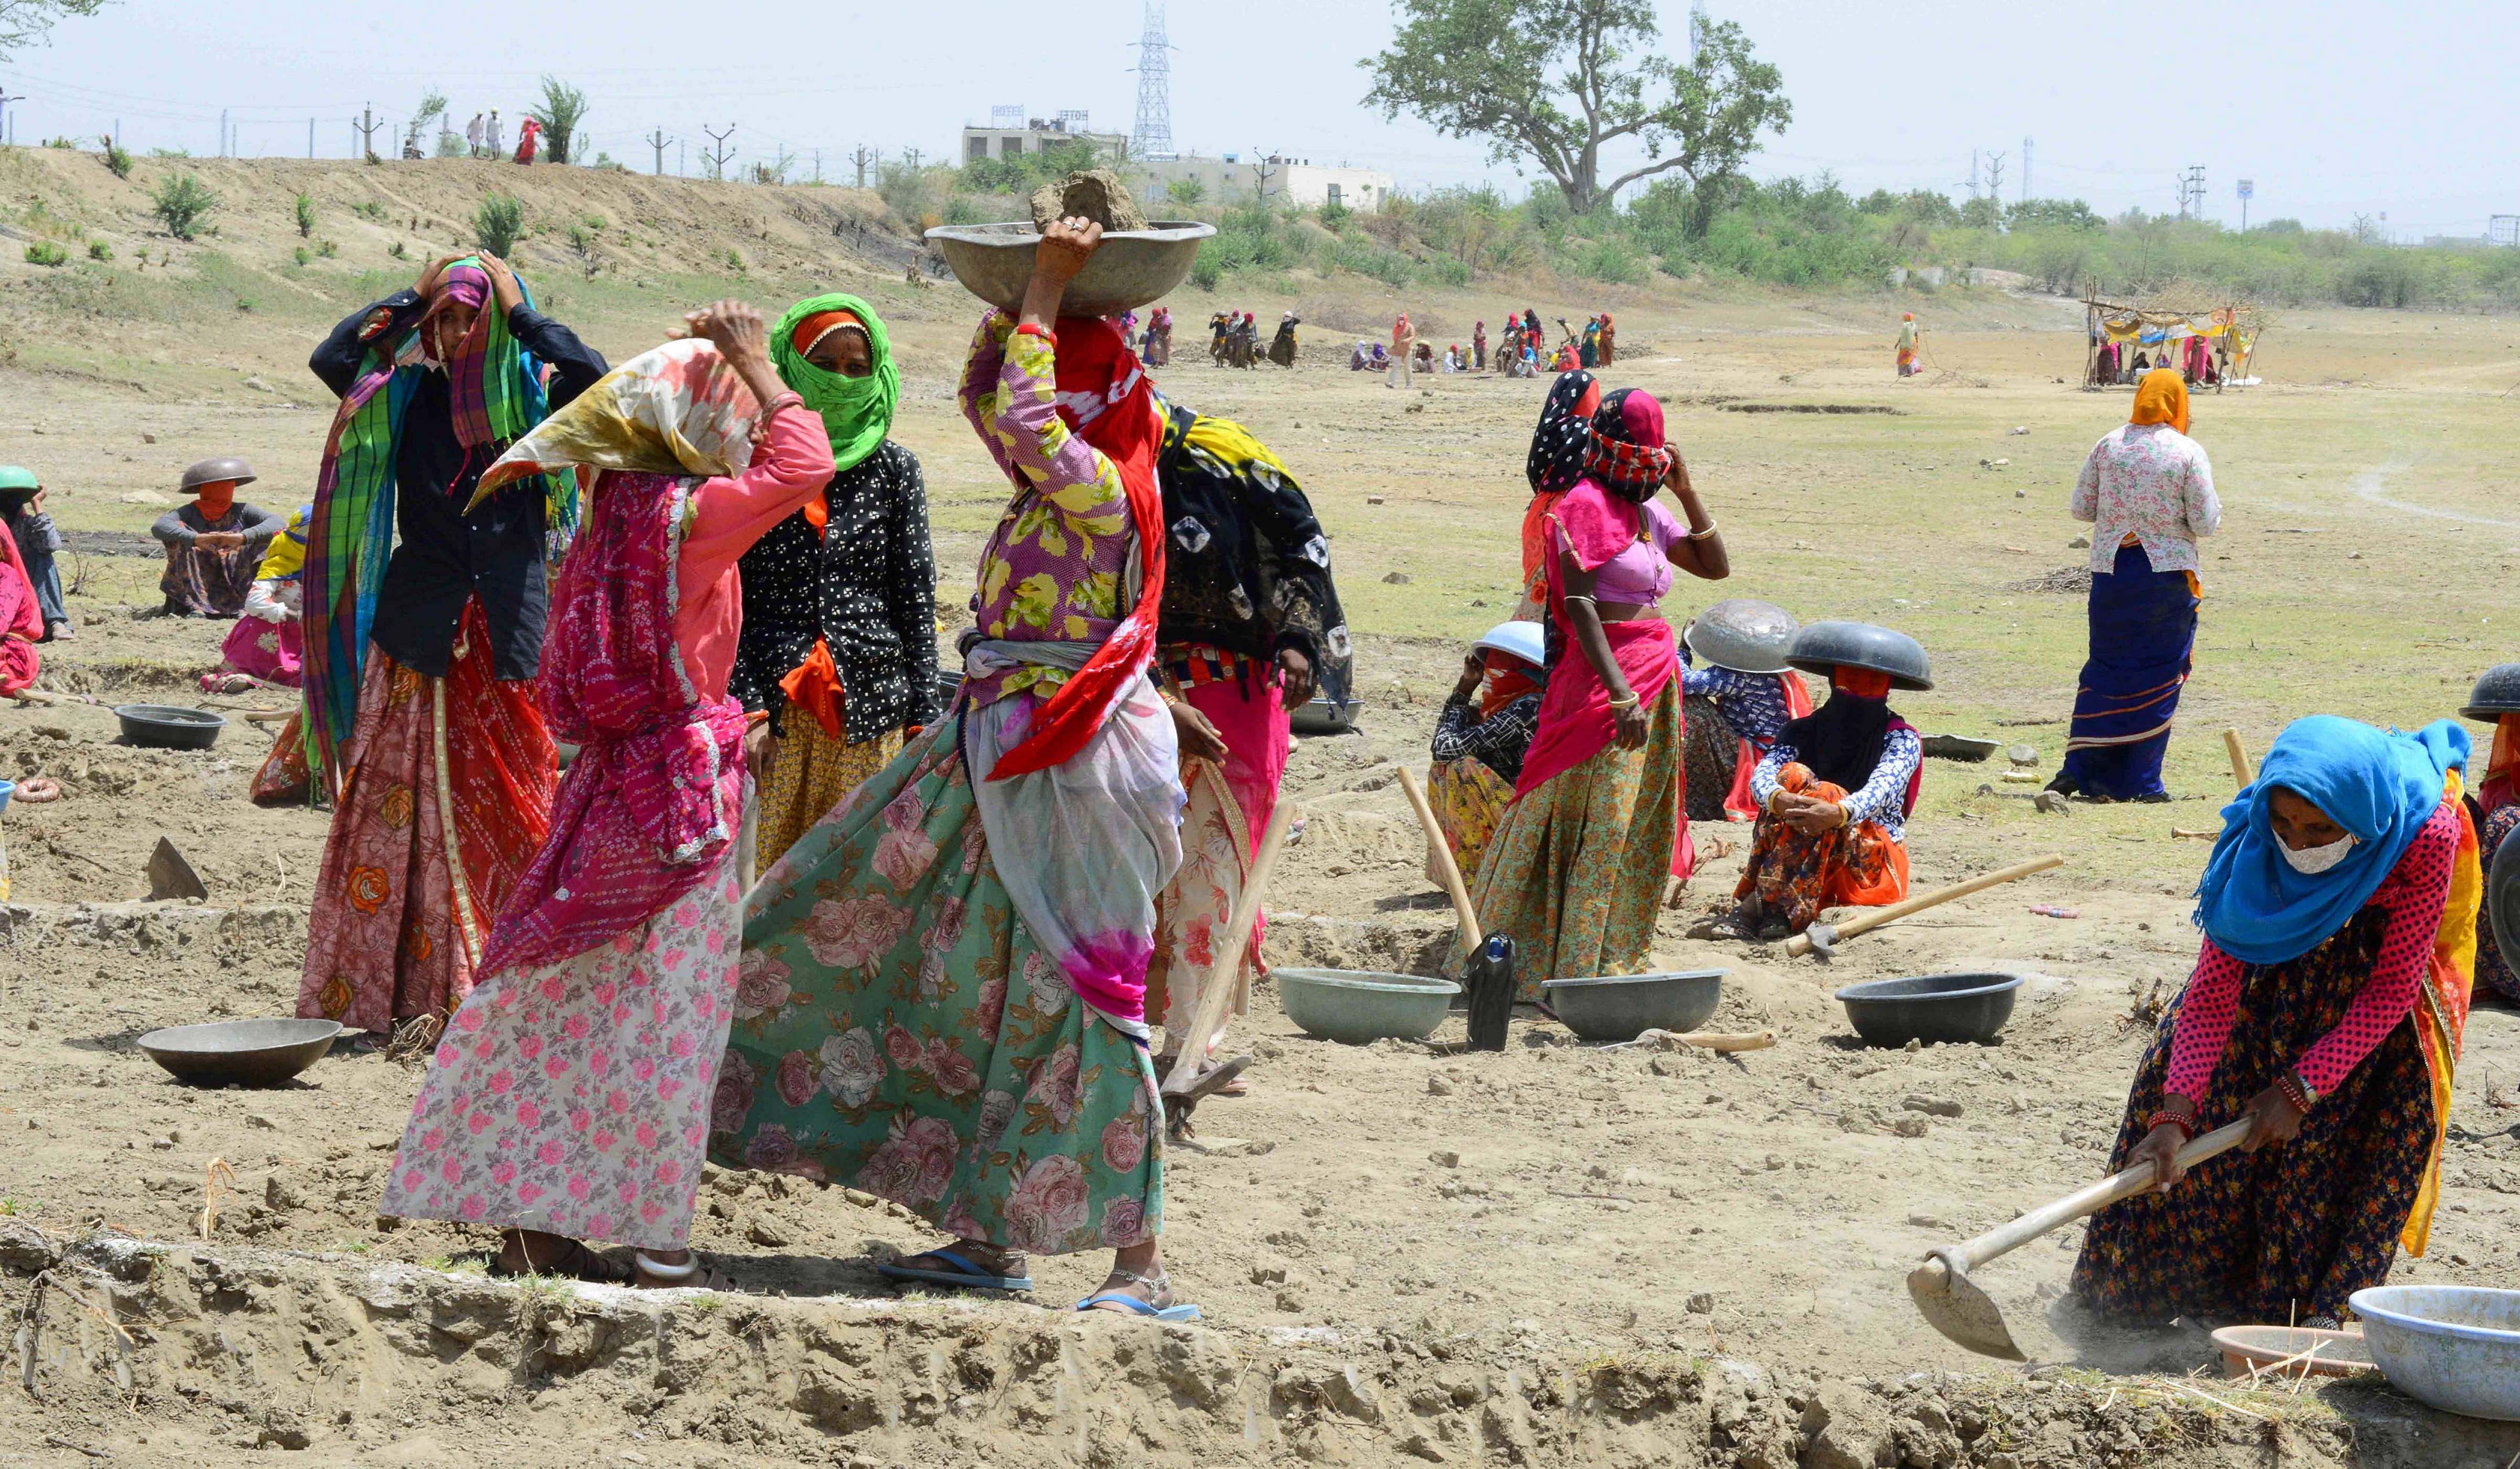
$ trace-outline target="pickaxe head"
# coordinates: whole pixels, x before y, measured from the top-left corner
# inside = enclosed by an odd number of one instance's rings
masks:
[[[1992,1298],[1970,1280],[1956,1253],[1947,1247],[1936,1250],[1907,1277],[1912,1297],[1928,1323],[1951,1341],[1979,1354],[2015,1361],[2027,1359],[2012,1338],[2001,1311]]]
[[[1837,930],[1833,924],[1816,921],[1805,930],[1804,936],[1809,943],[1812,956],[1824,962],[1833,959]]]

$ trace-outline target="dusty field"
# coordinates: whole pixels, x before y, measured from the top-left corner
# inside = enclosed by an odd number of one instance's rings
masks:
[[[1776,1026],[1779,1047],[1732,1059],[1587,1050],[1534,1021],[1502,1057],[1445,1057],[1412,1045],[1350,1049],[1301,1038],[1264,986],[1246,1032],[1262,1060],[1249,1100],[1209,1104],[1202,1128],[1253,1141],[1238,1157],[1171,1157],[1167,1254],[1210,1327],[1157,1331],[1004,1304],[893,1303],[870,1262],[927,1236],[871,1199],[737,1173],[715,1178],[696,1234],[748,1292],[710,1297],[508,1289],[465,1270],[485,1236],[440,1224],[381,1227],[373,1204],[417,1076],[377,1054],[335,1056],[277,1092],[196,1092],[173,1087],[130,1043],[155,1025],[290,1010],[323,818],[243,799],[264,740],[241,722],[202,755],[128,749],[103,704],[0,707],[0,773],[61,776],[67,799],[1,822],[17,885],[0,946],[0,1309],[24,1310],[31,1271],[82,1239],[40,1306],[33,1397],[0,1390],[0,1463],[225,1463],[263,1444],[339,1463],[971,1463],[1471,1462],[1724,1465],[2504,1464],[2520,1435],[2441,1418],[2371,1387],[2246,1394],[2212,1381],[2201,1333],[2063,1344],[2067,1367],[2026,1375],[1962,1354],[1921,1325],[1899,1281],[1926,1246],[1980,1230],[2096,1175],[2145,1035],[2124,1017],[2193,959],[2184,894],[2206,850],[2169,827],[2208,827],[2229,785],[2218,732],[2262,745],[2288,717],[2319,708],[2412,726],[2452,710],[2477,669],[2500,658],[2520,515],[2508,504],[2515,323],[2342,313],[2286,320],[2261,357],[2272,386],[2197,405],[2228,514],[2208,572],[2204,634],[2170,769],[2182,804],[2035,816],[2024,801],[1975,793],[1994,769],[1932,763],[1911,843],[1919,889],[2052,850],[2064,868],[1853,942],[1835,967],[1664,934],[1658,960],[1732,969],[1719,1026]],[[2052,770],[2081,652],[2080,598],[2013,589],[2081,560],[2063,500],[2083,451],[2127,400],[2076,393],[2080,310],[1989,289],[1923,300],[1933,374],[1903,385],[1888,373],[1891,302],[1617,294],[1625,381],[1662,392],[1738,568],[1724,589],[1680,589],[1674,613],[1725,594],[1905,627],[1932,649],[1944,688],[1901,704],[1921,728],[2027,739]],[[1446,339],[1505,311],[1505,293],[1429,301],[1309,282],[1233,295],[1261,314],[1297,309],[1319,361],[1240,375],[1185,360],[1161,377],[1177,398],[1243,419],[1287,457],[1329,525],[1358,646],[1366,734],[1302,743],[1287,781],[1308,822],[1271,902],[1271,960],[1424,969],[1448,931],[1392,770],[1417,761],[1463,640],[1505,614],[1536,384],[1437,377],[1407,397],[1326,361],[1403,306]],[[38,466],[80,547],[79,642],[46,650],[50,689],[190,701],[225,629],[154,617],[154,562],[129,553],[184,463],[216,452],[256,459],[259,504],[293,506],[310,488],[327,417],[293,357],[382,270],[386,236],[365,226],[296,297],[222,283],[228,257],[179,249],[175,271],[79,288],[0,258],[0,460]],[[782,300],[814,269],[864,285],[895,323],[909,379],[899,435],[925,460],[950,601],[1004,493],[950,402],[950,377],[973,312],[958,290],[902,288],[893,258],[836,261],[787,215],[747,282],[699,275],[722,238],[641,224],[675,247],[559,289],[559,308],[616,357],[648,345],[686,301],[728,288]],[[2393,1278],[2520,1285],[2520,1120],[2504,1091],[2520,1065],[2520,1022],[2491,1007],[2472,1021],[2433,1252]],[[1860,1049],[1828,993],[1849,980],[1984,966],[2032,976],[2002,1046],[1885,1053]],[[2023,1324],[2067,1277],[2071,1230],[1983,1271]],[[144,861],[161,832],[185,848],[212,890],[208,905],[142,905]],[[102,232],[131,209],[56,158],[0,162],[86,203]],[[223,248],[286,255],[285,194],[271,219],[240,218]],[[1039,1261],[1043,1303],[1073,1300],[1102,1263]],[[420,192],[404,170],[330,170],[328,209],[379,178]],[[1728,412],[1739,403],[1888,405],[1893,416]],[[112,1311],[136,1338],[122,1387],[114,1336],[68,1290]],[[234,1170],[207,1243],[199,1234],[212,1158]],[[1581,315],[1589,296],[1515,287],[1547,315]],[[1703,902],[1728,889],[1737,855],[1699,881]],[[254,313],[205,297],[252,290]]]

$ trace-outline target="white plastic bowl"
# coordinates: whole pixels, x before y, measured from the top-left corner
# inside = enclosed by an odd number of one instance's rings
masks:
[[[2351,1307],[2363,1320],[2364,1338],[2373,1358],[2393,1386],[2436,1409],[2481,1419],[2520,1422],[2520,1291],[2463,1286],[2376,1286],[2353,1293]]]

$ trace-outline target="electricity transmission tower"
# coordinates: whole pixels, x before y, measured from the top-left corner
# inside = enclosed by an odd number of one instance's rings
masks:
[[[653,150],[653,172],[657,177],[662,175],[662,149],[669,144],[679,141],[663,134],[659,127],[652,129],[645,140]]]
[[[2180,210],[2182,218],[2201,218],[2206,190],[2206,170],[2204,165],[2190,165],[2180,173]]]
[[[1141,160],[1168,160],[1177,156],[1172,138],[1169,108],[1170,54],[1174,49],[1166,38],[1166,14],[1164,5],[1148,0],[1144,11],[1144,27],[1140,41],[1139,91],[1132,150]]]
[[[704,125],[702,130],[710,136],[714,148],[703,151],[703,159],[709,169],[709,177],[713,180],[723,181],[725,164],[732,157],[734,151],[726,142],[737,129],[738,124],[732,124],[721,133]]]
[[[2000,204],[2005,163],[2008,154],[2004,152],[1993,152],[1987,155],[1986,162],[1988,174],[1987,197]]]

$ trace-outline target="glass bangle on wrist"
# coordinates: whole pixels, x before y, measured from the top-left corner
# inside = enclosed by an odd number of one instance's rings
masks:
[[[1688,533],[1688,540],[1702,541],[1713,537],[1718,534],[1721,522],[1711,521],[1702,529],[1691,528]]]

